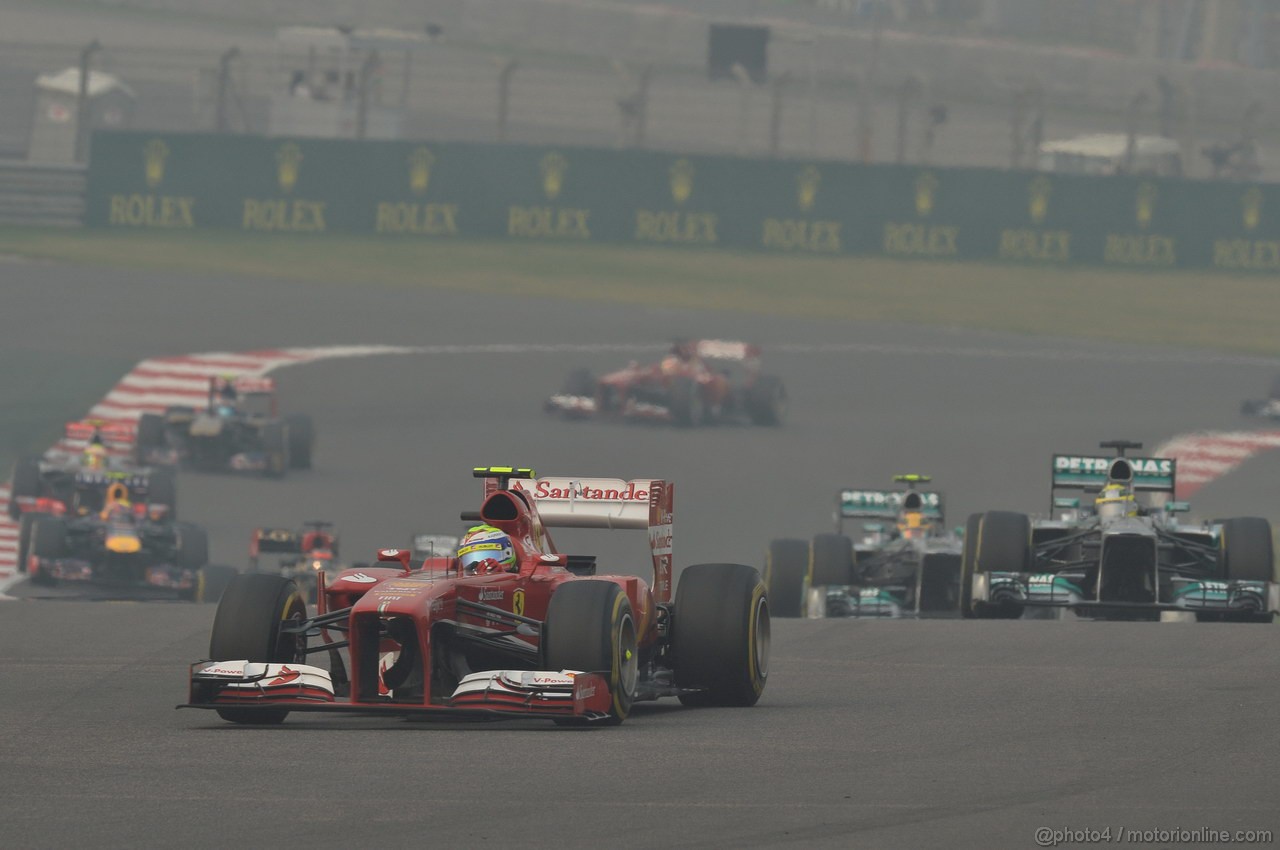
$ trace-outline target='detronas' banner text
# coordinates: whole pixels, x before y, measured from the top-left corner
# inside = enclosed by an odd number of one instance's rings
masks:
[[[814,254],[989,260],[1048,265],[1079,263],[1136,268],[1212,268],[1280,272],[1280,188],[1268,186],[1130,177],[1082,177],[1029,172],[753,159],[562,147],[127,133],[95,133],[89,171],[88,225],[97,227],[167,229],[211,228],[266,233],[337,233],[437,239],[476,237],[550,241],[702,246]]]

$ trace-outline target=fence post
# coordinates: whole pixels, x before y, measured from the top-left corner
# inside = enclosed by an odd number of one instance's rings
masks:
[[[221,56],[219,61],[215,123],[216,132],[221,133],[227,132],[229,128],[229,123],[227,111],[227,103],[230,85],[230,64],[240,53],[239,47],[232,47]]]
[[[519,63],[514,59],[498,60],[500,67],[498,78],[498,99],[497,138],[499,142],[507,142],[508,113],[511,79]]]
[[[784,94],[784,89],[790,81],[790,72],[783,72],[774,79],[772,89],[770,128],[770,156],[775,158],[779,155],[781,139],[781,128]]]
[[[101,49],[101,43],[95,38],[81,50],[79,61],[79,80],[76,110],[76,135],[74,149],[74,158],[76,162],[83,162],[85,157],[85,150],[88,133],[87,121],[88,115],[88,96],[90,65],[92,55]]]
[[[1127,139],[1124,163],[1125,173],[1131,173],[1133,168],[1136,154],[1136,141],[1138,126],[1139,112],[1149,99],[1147,91],[1141,91],[1131,99],[1127,113]]]
[[[734,63],[731,68],[731,72],[740,85],[740,101],[737,146],[738,153],[745,155],[747,151],[747,137],[749,117],[751,79],[745,68],[739,63]]]
[[[908,144],[910,107],[913,101],[919,96],[921,89],[921,84],[918,77],[913,75],[906,78],[899,90],[897,100],[896,160],[899,165],[905,163]]]
[[[366,137],[367,129],[369,91],[372,77],[379,64],[378,50],[374,49],[369,52],[361,66],[358,95],[356,130],[356,138],[362,140]]]

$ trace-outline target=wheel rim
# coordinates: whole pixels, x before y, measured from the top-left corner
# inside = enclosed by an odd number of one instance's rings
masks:
[[[626,694],[628,701],[635,692],[638,679],[638,656],[634,623],[629,613],[624,615],[620,621],[617,635],[618,645],[617,661],[618,677],[618,684],[621,692]]]
[[[767,677],[769,670],[769,659],[771,644],[771,625],[768,610],[767,599],[762,595],[757,601],[753,611],[754,639],[752,644],[753,664],[759,679]]]

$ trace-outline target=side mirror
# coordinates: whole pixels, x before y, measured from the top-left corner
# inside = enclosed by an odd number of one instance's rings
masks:
[[[1056,497],[1054,500],[1054,507],[1061,509],[1078,509],[1080,506],[1080,498],[1060,497]]]
[[[407,549],[393,548],[378,550],[377,557],[378,562],[399,562],[403,570],[407,572],[411,571],[409,565],[413,550]]]
[[[1186,513],[1190,511],[1190,504],[1185,501],[1171,501],[1166,504],[1164,509],[1168,514]]]

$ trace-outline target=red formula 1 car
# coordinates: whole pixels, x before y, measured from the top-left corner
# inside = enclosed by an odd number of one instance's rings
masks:
[[[304,522],[302,530],[282,528],[255,528],[251,535],[249,557],[249,572],[271,571],[295,581],[301,591],[314,598],[318,575],[322,571],[334,569],[339,552],[339,537],[330,521],[312,520]]]
[[[779,377],[761,372],[759,348],[745,343],[717,340],[678,342],[660,362],[644,365],[634,362],[624,368],[597,378],[585,368],[570,373],[560,393],[551,396],[544,404],[544,410],[571,418],[604,417],[657,421],[686,426],[737,419],[760,425],[779,425],[786,413],[786,391]]]
[[[423,719],[549,718],[562,723],[620,723],[636,701],[676,695],[684,704],[746,706],[756,703],[766,683],[770,642],[768,602],[761,575],[751,566],[708,563],[685,568],[672,602],[672,484],[661,480],[533,478],[532,470],[492,467],[474,470],[486,483],[482,508],[462,518],[488,525],[509,539],[511,567],[492,559],[466,569],[458,557],[435,557],[412,571],[408,548],[379,551],[381,566],[341,571],[329,583],[322,574],[314,614],[309,613],[295,583],[277,574],[239,576],[224,594],[213,625],[209,660],[192,665],[188,706],[216,710],[223,719],[239,723],[279,723],[293,710],[416,716]],[[559,553],[548,529],[562,527],[648,529],[654,584],[630,575],[597,575],[594,557]],[[326,668],[310,663],[316,655],[329,659]]]

